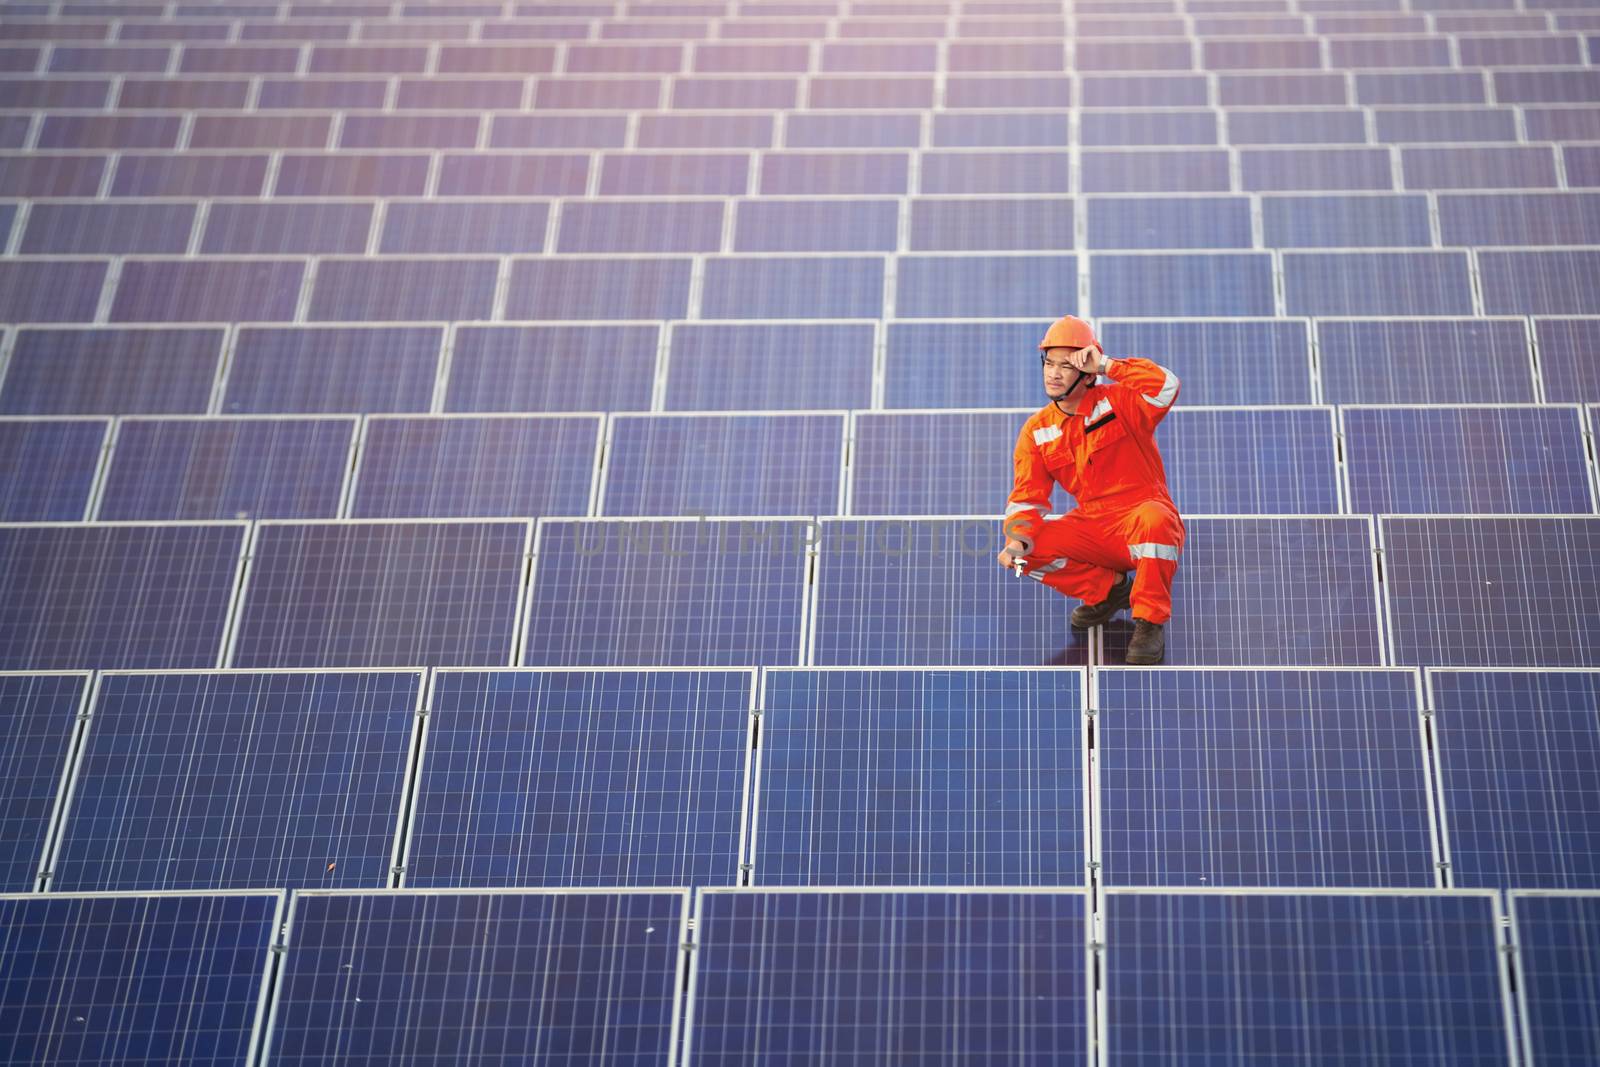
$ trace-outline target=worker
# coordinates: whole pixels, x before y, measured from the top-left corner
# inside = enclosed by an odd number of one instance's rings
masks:
[[[1164,466],[1152,434],[1179,394],[1179,381],[1172,372],[1144,358],[1108,358],[1086,321],[1067,315],[1051,324],[1040,344],[1044,389],[1050,402],[1025,422],[1014,449],[1014,479],[1003,527],[1008,540],[997,559],[1003,567],[1024,566],[1029,577],[1083,603],[1071,613],[1072,626],[1085,629],[1108,622],[1119,610],[1130,608],[1135,625],[1125,662],[1142,665],[1162,663],[1165,651],[1165,626],[1171,614],[1171,589],[1184,541],[1185,528],[1167,488]],[[1059,484],[1075,497],[1077,506],[1059,517],[1046,519],[1054,484]],[[1111,384],[1096,384],[1102,374]]]

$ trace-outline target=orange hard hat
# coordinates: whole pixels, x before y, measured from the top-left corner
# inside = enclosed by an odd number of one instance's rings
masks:
[[[1080,318],[1069,315],[1060,318],[1052,323],[1038,346],[1040,350],[1058,347],[1078,349],[1090,346],[1099,347],[1099,343],[1088,323]]]

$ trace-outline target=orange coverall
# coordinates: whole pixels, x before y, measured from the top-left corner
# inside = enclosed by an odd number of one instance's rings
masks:
[[[1024,544],[1027,574],[1063,594],[1093,604],[1103,601],[1123,572],[1135,571],[1130,603],[1132,616],[1163,625],[1171,615],[1171,588],[1186,530],[1167,489],[1164,466],[1152,434],[1178,394],[1180,381],[1170,371],[1146,359],[1111,359],[1104,373],[1114,384],[1089,386],[1070,415],[1051,403],[1029,418],[1021,430],[1014,452],[1015,479],[1005,516],[1006,535]],[[1078,506],[1056,519],[1046,519],[1053,483],[1058,483],[1076,498]]]

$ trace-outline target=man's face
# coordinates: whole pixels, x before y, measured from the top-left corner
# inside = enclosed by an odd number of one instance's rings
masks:
[[[1044,387],[1048,397],[1057,403],[1076,397],[1093,382],[1093,376],[1083,376],[1080,381],[1079,364],[1087,364],[1087,355],[1092,353],[1092,347],[1077,349],[1062,347],[1052,347],[1043,352]]]

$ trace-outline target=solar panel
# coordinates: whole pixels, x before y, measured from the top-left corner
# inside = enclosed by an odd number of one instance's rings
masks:
[[[335,153],[284,152],[270,192],[274,198],[342,196],[368,198],[425,195],[428,180],[429,156],[424,153],[359,153],[347,151]],[[456,192],[446,177],[440,177],[440,194],[450,195]],[[258,179],[254,188],[241,189],[231,195],[256,195],[261,183]],[[139,195],[158,195],[146,185]]]
[[[217,665],[247,531],[244,522],[186,524],[0,524],[0,669],[150,668],[167,669]]]
[[[186,252],[196,207],[188,204],[70,203],[55,204],[42,202],[32,205],[18,250],[23,255],[44,254],[60,255],[179,254]],[[0,235],[9,235],[16,209],[11,207],[0,218]]]
[[[1152,197],[1098,197],[1089,200],[1087,208],[1087,246],[1093,249],[1162,249],[1249,248],[1253,245],[1250,201],[1245,198],[1215,197],[1156,198]]]
[[[392,201],[387,205],[384,224],[377,250],[379,254],[450,254],[493,253],[507,255],[542,249],[549,208],[547,204],[491,201],[459,202]],[[452,259],[449,265],[477,266]],[[363,245],[352,251],[364,251],[365,230],[362,231]]]
[[[938,318],[959,316],[977,318],[1048,317],[1070,312],[1076,308],[1078,292],[1078,259],[1074,256],[987,256],[957,255],[949,256],[903,256],[898,259],[894,301],[895,316],[902,318]]]
[[[1310,338],[1304,320],[1268,319],[1252,320],[1128,320],[1099,319],[1096,331],[1108,354],[1147,357],[1172,370],[1183,382],[1183,406],[1210,404],[1307,404],[1312,398]]]
[[[1518,1013],[1524,1062],[1580,1067],[1600,1056],[1600,1019],[1596,989],[1600,982],[1600,894],[1515,890],[1507,894],[1518,979]]]
[[[1536,319],[1533,323],[1539,370],[1545,400],[1552,402],[1600,402],[1600,362],[1593,353],[1600,351],[1600,319],[1570,319]]]
[[[1553,150],[1550,146],[1497,147],[1401,147],[1400,154],[1405,186],[1413,189],[1554,188],[1558,185]]]
[[[214,384],[224,339],[221,328],[123,328],[24,328],[17,331],[0,392],[0,408],[7,414],[46,415],[205,412]]]
[[[387,886],[396,857],[401,803],[421,700],[422,672],[310,674],[210,672],[102,675],[97,688],[86,739],[76,762],[48,883],[52,890],[76,891]]]
[[[1111,667],[1097,671],[1095,696],[1097,856],[1105,885],[1433,887],[1436,883],[1432,798],[1421,729],[1418,679],[1411,670],[1147,670]]]
[[[1013,475],[1011,458],[1019,428],[1031,412],[1027,409],[972,411],[875,413],[858,411],[853,418],[849,513],[864,515],[998,514]],[[942,456],[940,463],[926,463],[927,452],[936,445]]]
[[[1294,517],[1184,517],[1187,534],[1172,592],[1172,619],[1166,626],[1166,663],[1175,666],[1224,665],[1358,666],[1384,663],[1371,519],[1364,516]],[[1103,627],[1104,663],[1122,664],[1134,624],[1125,615]]]
[[[920,145],[922,120],[918,113],[815,113],[795,112],[786,115],[784,125],[784,146],[791,148],[915,148]]]
[[[264,520],[257,525],[227,666],[252,668],[378,667],[416,665],[494,666],[510,663],[530,528],[528,522],[479,522],[447,520],[294,523]]]
[[[909,157],[906,152],[843,152],[784,151],[764,153],[760,158],[760,193],[764,195],[863,195],[902,194],[907,192]]]
[[[447,259],[320,259],[306,318],[311,321],[423,321],[491,319],[499,264],[496,259],[455,257]]]
[[[969,322],[892,322],[888,324],[884,376],[884,407],[892,408],[1038,407],[1044,403],[1037,345],[1049,324],[1049,318],[1022,322],[975,321]],[[951,353],[971,354],[952,359]]]
[[[183,520],[253,518],[333,518],[339,511],[356,428],[354,418],[280,419],[244,418],[128,419],[119,422],[95,517],[102,520]]]
[[[1181,513],[1212,514],[1320,514],[1341,512],[1332,411],[1325,408],[1210,409],[1180,406],[1157,427],[1156,438],[1165,465],[1169,490]]]
[[[1108,889],[1103,899],[1103,973],[1101,1042],[1108,1065],[1166,1059],[1312,1061],[1334,1048],[1360,1048],[1362,1056],[1500,1065],[1513,1062],[1510,999],[1493,894],[1458,891],[1348,891],[1166,892]]]
[[[96,310],[108,271],[107,263],[87,260],[12,259],[0,263],[0,323],[92,322],[96,317]]]
[[[599,512],[611,516],[714,515],[793,515],[838,514],[841,504],[846,441],[846,414],[840,412],[806,414],[617,416],[611,419]]]
[[[894,252],[898,246],[899,201],[891,200],[749,200],[738,203],[732,249],[740,252],[875,251]]]
[[[1537,513],[1558,514],[1595,511],[1581,410],[1574,406],[1498,406],[1443,408],[1402,407],[1382,408],[1347,407],[1342,410],[1344,456],[1352,511],[1378,513]]]
[[[1205,110],[1188,110],[1138,111],[1130,109],[1085,111],[1080,115],[1079,142],[1085,148],[1133,146],[1172,147],[1182,145],[1212,146],[1218,144],[1218,127],[1215,113]]]
[[[385,79],[319,78],[295,76],[282,78],[262,77],[257,108],[261,111],[280,109],[337,109],[382,107],[386,99],[387,84]]]
[[[1577,671],[1495,670],[1491,671],[1431,670],[1427,673],[1441,797],[1441,820],[1452,885],[1499,888],[1600,889],[1600,821],[1600,790],[1590,769],[1600,747],[1600,673]]]
[[[1376,140],[1387,143],[1499,141],[1512,142],[1517,140],[1515,113],[1507,108],[1458,108],[1381,109],[1374,112]]]
[[[752,853],[754,885],[929,885],[1058,886],[1083,884],[1087,811],[1084,804],[1083,672],[1076,670],[839,670],[768,670],[764,682]]]
[[[498,114],[492,116],[489,145],[495,148],[620,148],[625,145],[627,136],[627,115],[572,114],[551,114]],[[401,106],[405,106],[407,83],[402,79],[400,91]],[[423,81],[418,83],[418,88],[445,85],[449,83]],[[487,37],[489,23],[480,24]]]
[[[1067,602],[1052,590],[1018,580],[1010,570],[996,567],[995,554],[1000,546],[999,517],[821,519],[811,632],[810,664],[829,666],[1061,666],[1087,663],[1088,635],[1070,629]]]
[[[794,77],[773,77],[716,75],[699,77],[681,76],[670,80],[670,107],[678,109],[754,108],[777,110],[796,108],[798,99],[798,79]],[[655,108],[658,91],[648,101],[633,106]]]
[[[1057,148],[1070,143],[1069,115],[1065,113],[1037,113],[1018,111],[984,112],[937,112],[932,116],[931,143],[938,147],[1038,147]]]
[[[150,1063],[249,1063],[256,1050],[259,1023],[265,1004],[269,952],[281,914],[282,894],[258,891],[253,893],[92,896],[18,895],[0,896],[0,941],[8,949],[0,959],[0,1014],[7,1022],[2,1048],[12,1062],[126,1063],[134,1059]]]
[[[21,674],[0,672],[0,783],[0,886],[5,892],[34,890],[41,871],[48,869],[46,847],[58,813],[59,797],[90,679],[87,674]]]
[[[1427,197],[1420,195],[1375,194],[1342,196],[1289,195],[1261,197],[1263,242],[1270,248],[1370,248],[1386,247],[1409,248],[1432,244]]]
[[[1071,191],[1070,154],[1064,151],[1054,152],[1016,151],[975,152],[969,151],[946,152],[929,150],[920,154],[919,191],[930,194],[1039,194],[1052,193],[1065,194]]]
[[[877,256],[831,257],[708,257],[706,261],[700,313],[708,319],[784,318],[877,319],[882,314],[885,259]]]
[[[407,841],[403,883],[409,888],[444,886],[696,886],[737,884],[743,850],[745,801],[755,683],[752,670],[637,670],[631,667],[608,671],[438,672],[429,701],[428,729]]]
[[[926,1062],[953,1057],[980,1062],[1031,1061],[1065,1064],[1088,1062],[1087,961],[1084,946],[1085,901],[1080,891],[921,890],[740,891],[711,889],[698,894],[685,1035],[685,1058],[697,1064],[746,1064],[770,1060],[788,1062]]]
[[[1267,253],[1237,253],[1205,254],[1096,254],[1090,258],[1091,303],[1097,315],[1106,317],[1213,316],[1244,317],[1274,315],[1274,284],[1271,257]]]
[[[1596,295],[1593,279],[1600,270],[1600,250],[1556,250],[1496,251],[1484,250],[1476,253],[1485,312],[1489,314],[1518,314],[1537,315],[1592,314],[1600,312],[1600,295]]]
[[[654,325],[529,325],[509,326],[460,326],[456,328],[444,398],[446,412],[565,412],[649,409],[657,356],[659,328]]]
[[[1231,188],[1229,153],[1222,149],[1191,148],[1184,149],[1106,150],[1084,149],[1080,155],[1080,191],[1088,193],[1132,193],[1229,192]]]
[[[1011,77],[995,75],[969,75],[949,74],[944,81],[944,106],[948,108],[1049,108],[1060,109],[1073,106],[1072,78],[1066,76],[1031,75]],[[907,106],[926,108],[932,105],[931,99],[907,93]]]
[[[108,164],[104,157],[57,153],[39,153],[0,156],[0,193],[12,197],[49,197],[70,196],[91,197],[96,195]],[[11,92],[12,81],[8,79],[6,91]]]
[[[619,891],[599,892],[514,890],[497,892],[301,893],[294,898],[265,1046],[273,1064],[325,1063],[332,1057],[392,1063],[422,1057],[454,1062],[486,1057],[530,1064],[577,1062],[669,1062],[675,1046],[686,892]]]
[[[430,407],[444,335],[442,327],[263,327],[241,326],[236,331],[220,408],[227,414],[425,411]]]
[[[489,197],[581,196],[588,185],[589,156],[542,153],[481,152],[443,153],[440,158],[437,194],[441,196]],[[389,195],[421,196],[425,189],[417,188]]]
[[[910,203],[909,248],[916,251],[1029,250],[1051,251],[1072,249],[1075,243],[1073,201],[1063,198],[984,198],[963,197],[946,199],[913,199]]]
[[[513,259],[505,300],[504,318],[531,320],[659,320],[684,317],[688,309],[691,263],[687,257],[661,258],[565,258]]]
[[[367,420],[350,497],[350,518],[456,518],[587,514],[603,431],[600,415],[577,416],[461,417],[377,417]]]
[[[521,664],[534,665],[740,666],[797,664],[801,653],[811,526],[803,519],[684,520],[661,518],[648,520],[542,520],[539,525]]]
[[[1472,666],[1600,666],[1600,576],[1595,572],[1600,555],[1600,517],[1384,517],[1379,520],[1392,657],[1394,663]]]
[[[773,144],[774,116],[761,114],[707,114],[701,115],[647,114],[640,117],[637,141],[640,148],[767,148]],[[743,52],[749,46],[734,46]],[[704,55],[703,47],[696,55]]]
[[[102,448],[109,429],[109,420],[78,420],[62,418],[0,418],[0,521],[68,521],[86,518],[90,494],[100,462]]]
[[[1464,251],[1440,252],[1284,252],[1283,257],[1284,304],[1289,313],[1319,316],[1361,315],[1473,315],[1473,299],[1468,260]]]
[[[598,191],[601,196],[675,195],[729,196],[743,194],[748,188],[749,153],[651,153],[629,154],[616,153],[603,156]]]
[[[1208,106],[1210,102],[1209,79],[1203,75],[1156,74],[1152,75],[1090,74],[1081,76],[1083,107],[1135,108],[1140,107],[1185,107]],[[1081,18],[1078,23],[1079,36],[1093,36]]]
[[[188,322],[285,321],[294,319],[305,266],[301,261],[282,259],[226,260],[212,258],[204,260],[151,260],[129,259],[124,261],[109,314],[111,322]]]
[[[1289,108],[1261,110],[1234,109],[1227,112],[1227,142],[1236,145],[1295,145],[1367,144],[1365,117],[1361,110],[1340,107],[1323,109]]]
[[[240,203],[214,202],[208,214],[199,251],[205,254],[360,254],[365,250],[374,206],[357,203]],[[185,248],[189,237],[187,225],[180,232]],[[182,253],[182,246],[172,251]]]
[[[1324,402],[1340,404],[1375,403],[1449,404],[1525,402],[1535,400],[1526,324],[1522,319],[1318,320],[1315,324],[1319,371]]]
[[[858,408],[871,406],[877,341],[873,322],[844,323],[674,323],[670,329],[670,355],[666,372],[665,407],[669,410],[774,410]]]

